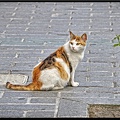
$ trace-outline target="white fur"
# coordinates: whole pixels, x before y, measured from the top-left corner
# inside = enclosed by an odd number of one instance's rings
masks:
[[[64,47],[66,52],[68,56],[70,62],[72,66],[72,70],[70,80],[70,84],[73,86],[77,86],[80,84],[78,82],[74,82],[74,77],[75,71],[77,67],[79,62],[83,59],[84,55],[85,47],[81,46],[76,46],[78,45],[73,44],[75,48],[75,53],[72,49],[72,46],[70,46],[69,41],[64,45]],[[75,40],[74,43],[76,43]]]
[[[46,69],[41,71],[41,74],[40,79],[43,84],[42,88],[40,89],[43,90],[48,90],[57,89],[61,89],[65,87],[69,81],[70,77],[70,71],[67,65],[63,60],[64,59],[58,58],[56,58],[56,61],[60,63],[67,73],[68,74],[68,78],[69,79],[65,80],[61,78],[59,73],[57,69],[58,68]]]

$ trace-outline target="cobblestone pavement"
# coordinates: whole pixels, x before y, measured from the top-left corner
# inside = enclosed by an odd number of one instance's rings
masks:
[[[5,88],[5,85],[1,84],[0,87],[0,117],[31,117],[40,117],[38,118],[47,117],[88,117],[88,109],[87,109],[90,104],[109,104],[120,105],[120,47],[113,47],[113,43],[112,39],[114,38],[116,34],[120,34],[120,2],[54,2],[0,2],[0,74],[21,74],[29,76],[28,84],[31,80],[31,73],[34,66],[40,61],[46,57],[51,53],[57,48],[62,45],[68,40],[69,34],[70,29],[73,33],[81,35],[85,32],[88,34],[88,38],[87,47],[85,52],[85,56],[83,60],[79,65],[76,71],[75,76],[75,81],[78,81],[80,83],[79,87],[68,87],[62,90],[54,91],[16,91],[10,90]]]

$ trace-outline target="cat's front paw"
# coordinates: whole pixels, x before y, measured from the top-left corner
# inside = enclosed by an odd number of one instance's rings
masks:
[[[80,86],[79,85],[79,83],[78,82],[74,82],[70,84],[74,87]]]

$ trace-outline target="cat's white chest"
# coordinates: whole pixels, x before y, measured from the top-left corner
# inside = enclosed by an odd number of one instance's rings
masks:
[[[73,68],[76,68],[79,62],[83,59],[84,55],[83,53],[81,54],[68,54],[69,58],[70,61]]]
[[[69,42],[67,42],[64,46],[65,49],[68,56],[68,57],[73,69],[77,69],[76,68],[79,62],[83,59],[84,55],[84,49],[78,52],[72,52],[69,47]]]

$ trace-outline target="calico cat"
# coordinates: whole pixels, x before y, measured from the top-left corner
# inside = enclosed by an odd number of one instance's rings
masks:
[[[58,48],[55,52],[51,54],[45,59],[41,62],[35,66],[32,72],[32,83],[31,83],[27,85],[14,85],[9,82],[6,83],[6,88],[16,90],[26,90],[30,91],[41,90],[55,90],[62,89],[69,84],[69,85],[74,86],[79,86],[79,83],[74,81],[74,77],[75,71],[80,60],[81,61],[83,59],[87,41],[87,36],[85,32],[82,36],[80,36],[74,35],[70,30],[70,40],[67,42],[62,46]]]

